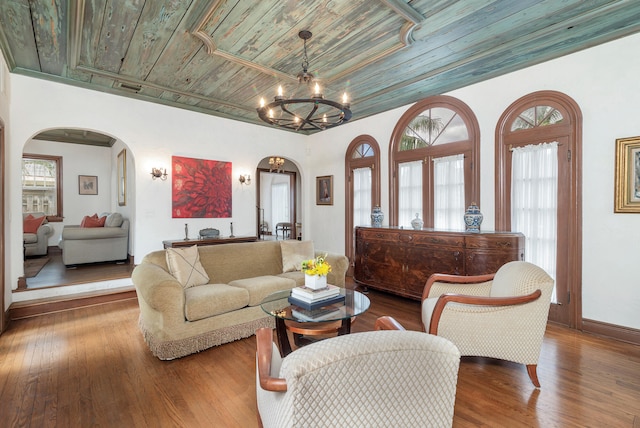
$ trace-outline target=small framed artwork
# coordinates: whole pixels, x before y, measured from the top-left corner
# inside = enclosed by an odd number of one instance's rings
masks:
[[[317,193],[316,204],[319,205],[333,205],[333,176],[321,176],[316,178]]]
[[[615,191],[615,201],[614,212],[619,213],[640,213],[640,136],[636,137],[616,139]]]
[[[98,195],[98,176],[80,175],[78,176],[79,184],[79,195]]]
[[[126,149],[124,149],[117,155],[117,198],[119,206],[126,206],[126,189],[127,185],[126,180]]]

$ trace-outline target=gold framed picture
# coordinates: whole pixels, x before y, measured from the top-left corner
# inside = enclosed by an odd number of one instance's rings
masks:
[[[117,197],[119,206],[126,206],[126,189],[127,185],[126,180],[126,149],[124,149],[117,155]]]
[[[319,205],[333,205],[333,176],[321,176],[316,178],[316,187],[317,191],[316,204]]]
[[[640,136],[626,138],[616,139],[615,191],[614,213],[640,213]]]

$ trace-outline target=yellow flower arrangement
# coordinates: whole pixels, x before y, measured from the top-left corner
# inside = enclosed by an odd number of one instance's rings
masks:
[[[302,270],[305,274],[313,276],[324,276],[328,275],[331,271],[331,267],[325,259],[326,255],[323,257],[319,256],[314,259],[307,260],[302,262]]]

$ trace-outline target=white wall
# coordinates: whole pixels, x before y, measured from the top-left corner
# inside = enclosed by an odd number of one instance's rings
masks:
[[[640,124],[635,97],[640,88],[640,55],[630,55],[640,44],[640,34],[626,38],[448,93],[468,104],[476,115],[480,125],[481,145],[481,209],[484,215],[483,227],[491,229],[495,223],[494,172],[495,129],[500,116],[509,105],[522,96],[540,90],[557,90],[573,98],[581,108],[583,120],[583,318],[640,329],[640,279],[636,267],[640,241],[640,214],[613,214],[614,187],[615,139],[640,135]],[[359,134],[371,134],[381,146],[382,210],[388,216],[389,208],[388,154],[390,135],[398,119],[410,106],[349,124],[312,136],[308,157],[315,160],[306,169],[311,176],[333,174],[336,178],[334,191],[336,203],[331,207],[319,207],[308,211],[315,232],[312,238],[317,247],[344,250],[344,152],[351,141]],[[357,116],[357,94],[354,94],[354,115]]]
[[[171,155],[195,157],[233,162],[233,219],[196,219],[187,221],[193,231],[206,227],[215,227],[225,233],[231,220],[236,235],[255,233],[255,186],[241,186],[236,177],[242,173],[254,173],[257,163],[265,157],[279,153],[296,162],[302,178],[302,218],[306,239],[312,239],[316,247],[331,251],[344,251],[344,155],[349,143],[360,134],[371,134],[381,146],[382,209],[388,219],[389,205],[388,147],[391,133],[398,119],[409,106],[364,119],[308,137],[71,87],[12,75],[11,125],[9,135],[9,180],[19,184],[19,171],[13,167],[19,161],[24,143],[40,130],[52,127],[82,127],[114,135],[130,149],[135,160],[135,259],[137,263],[146,253],[161,248],[161,240],[184,237],[184,220],[171,218],[170,182],[152,181],[149,174],[151,167],[170,167]],[[548,89],[560,91],[575,99],[583,113],[583,312],[584,318],[640,329],[640,282],[634,268],[640,234],[640,214],[613,214],[614,147],[616,138],[640,135],[634,96],[639,91],[640,57],[632,54],[640,43],[639,34],[449,93],[468,104],[479,119],[481,138],[481,208],[485,216],[483,226],[490,229],[494,222],[494,133],[499,116],[516,99],[531,92]],[[13,284],[22,271],[20,226],[10,220],[8,239],[10,280]],[[315,176],[334,175],[334,206],[315,206]],[[20,218],[20,188],[9,183],[7,199],[11,218]],[[358,117],[357,94],[353,94],[354,117]]]
[[[287,158],[299,165],[304,159],[304,137],[293,133],[241,123],[188,111],[12,74],[11,89],[14,94],[10,107],[10,116],[15,118],[7,128],[7,219],[7,307],[13,300],[9,290],[17,286],[17,278],[23,274],[20,173],[21,156],[25,145],[34,135],[45,129],[65,127],[86,129],[104,133],[119,139],[112,149],[112,168],[115,168],[115,157],[122,148],[127,148],[128,191],[126,207],[117,206],[115,191],[111,196],[111,209],[126,213],[132,221],[130,249],[137,264],[148,253],[162,248],[162,241],[166,239],[179,239],[184,237],[184,223],[188,223],[192,234],[205,227],[216,227],[224,235],[228,235],[233,221],[235,236],[255,234],[256,208],[255,184],[249,186],[241,185],[238,180],[240,174],[248,173],[255,174],[255,169],[261,159],[280,153],[287,153]],[[172,155],[232,162],[233,214],[230,219],[171,219],[171,176],[167,181],[151,180],[151,167],[170,168]],[[45,292],[33,293],[31,298],[43,298]],[[306,180],[305,174],[301,173],[301,179]]]

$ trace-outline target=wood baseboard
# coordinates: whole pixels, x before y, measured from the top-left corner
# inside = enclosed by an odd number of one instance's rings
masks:
[[[65,296],[21,302],[15,302],[11,304],[8,311],[10,320],[16,320],[26,318],[57,312],[92,306],[124,300],[137,299],[135,288],[131,286],[111,290],[83,293]]]
[[[636,345],[640,345],[640,330],[593,320],[583,319],[582,326],[582,331],[588,333],[618,340]]]

